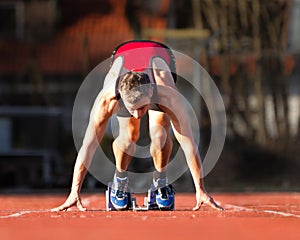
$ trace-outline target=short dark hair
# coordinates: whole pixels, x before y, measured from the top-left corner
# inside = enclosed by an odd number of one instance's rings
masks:
[[[150,87],[151,86],[149,76],[145,73],[134,72],[130,71],[132,72],[127,72],[122,78],[121,76],[120,85],[120,92],[124,97],[125,95],[126,101],[127,101],[131,103],[135,103],[139,101],[142,98],[149,95]]]

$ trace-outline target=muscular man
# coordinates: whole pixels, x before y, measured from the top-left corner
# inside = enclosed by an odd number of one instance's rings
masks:
[[[162,43],[151,41],[129,41],[118,46],[112,56],[112,65],[105,79],[103,89],[96,98],[81,149],[78,154],[74,169],[71,193],[65,202],[53,211],[65,210],[74,205],[81,210],[85,210],[81,202],[80,193],[81,187],[89,165],[97,147],[102,140],[109,118],[116,112],[120,130],[119,135],[112,144],[116,163],[116,167],[110,199],[115,208],[119,210],[127,209],[128,201],[128,182],[127,169],[135,150],[135,144],[139,137],[140,121],[147,112],[149,117],[149,133],[151,141],[150,152],[153,159],[155,170],[153,174],[153,184],[156,189],[156,203],[160,209],[167,209],[174,203],[174,193],[170,188],[166,174],[166,170],[172,148],[172,142],[169,129],[172,125],[173,131],[184,152],[194,183],[196,191],[196,205],[193,210],[198,210],[204,202],[219,210],[223,210],[205,190],[201,169],[201,161],[198,151],[198,146],[194,141],[188,115],[183,100],[176,87],[175,59],[170,49]]]

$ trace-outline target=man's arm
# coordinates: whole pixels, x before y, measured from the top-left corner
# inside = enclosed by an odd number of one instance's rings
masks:
[[[66,210],[71,207],[76,205],[80,211],[84,211],[87,209],[83,207],[81,200],[80,195],[81,188],[89,166],[93,156],[97,147],[97,143],[93,128],[93,124],[91,120],[87,129],[86,134],[84,138],[83,144],[81,147],[77,156],[73,172],[73,177],[71,191],[69,196],[63,204],[58,207],[52,209],[52,211],[61,211]]]
[[[219,210],[223,210],[213,199],[206,191],[204,185],[204,181],[202,171],[202,164],[197,145],[194,140],[194,138],[189,118],[189,115],[186,109],[183,98],[175,88],[164,86],[157,86],[160,93],[160,106],[170,117],[173,129],[175,136],[184,152],[188,166],[190,170],[194,182],[196,193],[196,198],[197,202],[195,208],[192,210],[198,210],[203,203],[207,203],[212,207]]]
[[[89,123],[84,137],[83,143],[79,151],[74,168],[71,192],[69,196],[65,202],[57,208],[53,208],[52,211],[61,211],[66,210],[71,207],[76,205],[78,209],[82,211],[86,210],[83,206],[81,201],[80,194],[81,188],[88,169],[90,165],[95,152],[99,144],[102,140],[106,127],[107,123],[113,112],[118,102],[112,97],[103,97],[99,94],[94,104],[94,106],[91,112],[90,117]]]
[[[84,138],[83,143],[78,153],[73,172],[73,178],[72,183],[71,192],[69,196],[65,202],[60,206],[51,210],[54,211],[59,211],[66,210],[71,207],[75,205],[82,211],[86,210],[82,205],[80,195],[81,188],[85,177],[97,147],[102,140],[106,127],[108,120],[111,116],[117,109],[117,101],[115,98],[114,89],[114,85],[117,78],[121,70],[122,64],[122,58],[120,57],[115,60],[113,64],[105,78],[104,82],[103,89],[98,95],[94,103],[93,107],[91,111],[89,122]]]
[[[184,123],[184,130],[180,125],[179,121],[171,118],[173,130],[176,138],[180,144],[184,152],[194,183],[196,191],[196,199],[197,203],[193,210],[197,210],[205,203],[209,204],[212,207],[219,210],[222,210],[222,207],[219,206],[207,192],[205,189],[203,176],[202,171],[202,162],[198,150],[198,148],[193,139],[193,136],[190,130],[187,126],[190,126],[188,118],[184,117],[188,115],[182,115],[180,122]]]

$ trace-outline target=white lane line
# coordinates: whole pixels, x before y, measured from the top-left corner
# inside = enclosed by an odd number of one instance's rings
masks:
[[[18,212],[13,214],[2,216],[0,216],[0,219],[8,218],[19,217],[27,213],[25,212]]]
[[[51,210],[22,210],[8,215],[4,215],[0,216],[0,219],[13,218],[21,217],[21,216],[32,213],[40,213],[51,212]],[[92,197],[86,197],[82,200],[82,204],[85,206],[89,206],[93,201],[98,201],[98,198],[96,197],[90,196]],[[70,208],[69,211],[71,211]]]
[[[12,214],[1,216],[0,215],[0,219],[10,218],[19,217],[23,216],[23,215],[31,213],[37,213],[50,212],[50,210],[23,210],[25,211],[20,211]]]
[[[293,217],[300,218],[300,215],[280,211],[268,210],[262,210],[249,208],[235,205],[229,204],[225,204],[225,208],[228,209],[232,209],[238,211],[256,212],[270,213],[271,214],[278,215],[286,217]]]
[[[279,215],[287,217],[293,217],[300,218],[300,215],[289,213],[287,213],[279,211],[268,210],[264,210],[265,213],[270,213]]]
[[[256,210],[240,206],[229,204],[225,204],[225,209],[232,209],[238,211],[248,211],[253,212]]]

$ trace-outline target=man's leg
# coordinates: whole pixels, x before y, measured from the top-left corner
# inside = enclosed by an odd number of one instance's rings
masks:
[[[170,137],[170,120],[168,116],[163,112],[150,110],[149,113],[149,129],[151,141],[152,141],[150,150],[153,158],[155,167],[158,172],[163,172],[167,166],[172,150],[172,141]],[[170,87],[175,87],[174,79],[173,79],[170,68],[167,64],[162,58],[158,57],[154,57],[152,62],[153,72],[154,77],[157,84],[163,83]]]
[[[139,119],[131,118],[117,117],[119,125],[119,135],[115,140],[113,143],[113,150],[115,158],[116,164],[116,168],[119,172],[123,172],[127,171],[128,166],[136,148],[135,145],[139,137],[140,124],[140,120]]]
[[[131,118],[118,117],[119,127],[119,135],[113,143],[113,150],[115,157],[116,165],[116,169],[110,194],[110,201],[116,210],[122,210],[130,208],[130,194],[128,188],[128,182],[127,169],[131,159],[135,151],[135,144],[139,137],[140,120]]]
[[[170,135],[170,122],[169,118],[165,113],[157,111],[149,111],[149,122],[151,143],[150,150],[154,162],[155,170],[153,174],[153,183],[155,190],[155,195],[156,203],[160,209],[165,210],[174,210],[174,192],[172,186],[168,184],[168,180],[166,174],[166,170],[169,159],[171,154],[172,148],[172,141]]]
[[[168,116],[164,112],[149,110],[149,132],[151,140],[150,152],[154,162],[155,169],[159,172],[165,171],[172,151],[172,141],[170,135],[170,121]]]

